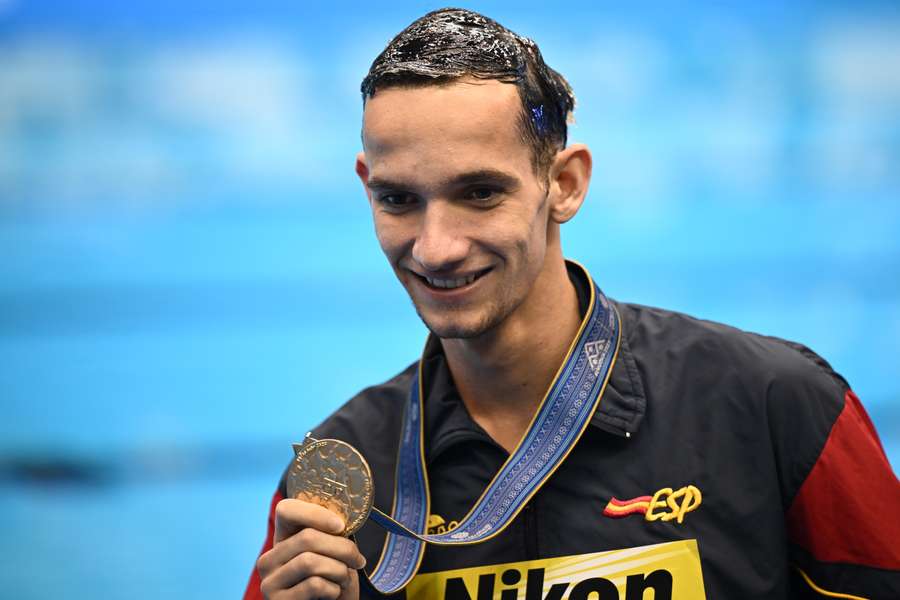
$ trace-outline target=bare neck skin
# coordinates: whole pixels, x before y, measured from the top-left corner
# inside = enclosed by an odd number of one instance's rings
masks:
[[[498,443],[510,453],[515,448],[526,431],[539,405],[558,370],[581,323],[577,294],[568,276],[560,248],[558,244],[548,247],[544,268],[524,302],[497,327],[475,339],[441,339],[451,373],[464,405],[474,420]]]

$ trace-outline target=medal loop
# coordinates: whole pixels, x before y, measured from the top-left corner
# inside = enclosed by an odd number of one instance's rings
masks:
[[[424,453],[422,360],[412,381],[402,425],[395,483],[394,504],[390,516],[373,507],[370,517],[388,532],[381,558],[369,577],[374,587],[383,594],[392,594],[404,588],[415,575],[421,563],[426,543],[441,545],[459,545],[481,543],[501,533],[560,465],[575,445],[593,416],[609,378],[619,348],[620,330],[618,314],[581,265],[576,264],[590,281],[591,295],[587,312],[565,359],[523,438],[470,511],[452,531],[431,535],[426,534],[426,524],[430,509],[430,499]]]

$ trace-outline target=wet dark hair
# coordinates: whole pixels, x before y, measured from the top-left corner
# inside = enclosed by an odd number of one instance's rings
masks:
[[[487,17],[465,9],[445,8],[429,13],[418,19],[394,37],[372,64],[361,85],[363,104],[379,90],[391,87],[409,87],[446,84],[466,76],[514,84],[518,90],[522,105],[519,126],[523,141],[532,148],[532,164],[536,175],[545,176],[556,152],[565,147],[567,139],[567,122],[574,108],[575,100],[570,86],[563,76],[546,65],[537,45],[530,39],[520,36]]]

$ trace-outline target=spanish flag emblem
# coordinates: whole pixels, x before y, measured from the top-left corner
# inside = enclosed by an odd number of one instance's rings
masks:
[[[665,522],[675,520],[679,523],[683,522],[685,514],[694,510],[702,503],[702,495],[699,489],[693,485],[688,485],[675,490],[669,487],[661,489],[651,496],[642,496],[627,500],[619,500],[613,496],[604,509],[603,514],[609,517],[618,518],[637,513],[644,515],[645,520],[650,521],[661,520]]]
[[[612,498],[604,509],[603,514],[610,517],[621,517],[636,513],[646,514],[652,498],[651,496],[642,496],[627,500],[620,500],[614,497]]]

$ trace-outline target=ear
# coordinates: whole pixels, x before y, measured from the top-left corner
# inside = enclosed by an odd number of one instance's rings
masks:
[[[549,180],[550,216],[553,221],[561,224],[571,219],[581,207],[588,190],[592,169],[592,156],[587,146],[583,144],[574,144],[558,152],[550,169]]]
[[[369,169],[367,165],[364,152],[359,152],[356,157],[355,167],[355,171],[363,186],[367,197],[370,199],[369,189],[367,184],[369,176]]]

